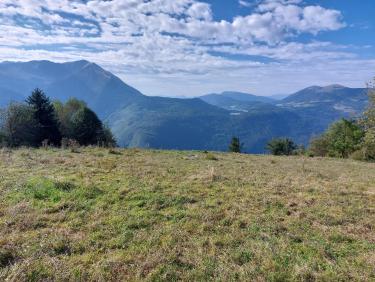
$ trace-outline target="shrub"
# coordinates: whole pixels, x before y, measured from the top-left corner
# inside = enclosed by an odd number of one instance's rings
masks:
[[[291,139],[287,138],[278,138],[272,140],[268,143],[266,148],[271,154],[279,156],[282,155],[292,155],[297,148],[297,146]]]
[[[313,156],[318,156],[323,157],[328,155],[329,149],[329,142],[327,137],[325,136],[327,135],[321,135],[321,136],[313,138],[310,142],[309,151],[310,155]]]
[[[360,149],[365,133],[359,125],[354,121],[343,119],[331,125],[329,129],[324,134],[317,138],[312,140],[310,145],[310,149],[315,155],[320,156],[326,156],[344,158],[348,158],[351,154]]]
[[[366,160],[366,155],[363,149],[359,149],[361,150],[358,150],[352,153],[350,156],[351,159],[359,161],[363,161]]]
[[[366,132],[364,138],[363,137],[362,149],[365,161],[366,160],[375,160],[375,132],[371,130],[370,130]]]

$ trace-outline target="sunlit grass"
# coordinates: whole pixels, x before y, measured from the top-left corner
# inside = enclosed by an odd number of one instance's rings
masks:
[[[375,164],[345,160],[290,157],[255,156],[234,154],[189,152],[132,150],[111,150],[87,148],[75,152],[60,150],[40,150],[24,149],[0,152],[0,280],[93,280],[97,281],[122,280],[174,280],[199,281],[215,280],[322,281],[373,281],[375,277]]]

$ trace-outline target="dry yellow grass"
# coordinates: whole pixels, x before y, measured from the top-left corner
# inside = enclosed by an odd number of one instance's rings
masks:
[[[109,151],[104,149],[86,148],[77,153],[60,150],[40,150],[24,149],[0,152],[0,280],[19,281],[55,280],[60,281],[177,280],[195,281],[220,280],[290,281],[375,281],[375,164],[345,160],[293,157],[279,157],[213,153],[209,156],[199,152],[128,150]]]

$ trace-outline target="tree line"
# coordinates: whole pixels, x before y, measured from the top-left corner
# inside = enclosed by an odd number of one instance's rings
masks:
[[[70,99],[65,103],[58,101],[52,102],[45,94],[42,90],[37,88],[31,94],[23,103],[12,103],[0,112],[0,143],[4,146],[15,147],[24,146],[37,147],[49,145],[54,146],[61,146],[70,142],[81,145],[97,145],[111,147],[116,145],[116,140],[108,127],[104,125],[95,113],[82,101],[75,99]]]

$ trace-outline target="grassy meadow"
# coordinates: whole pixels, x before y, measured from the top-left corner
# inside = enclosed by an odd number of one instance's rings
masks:
[[[0,151],[0,281],[173,281],[177,280],[194,281],[375,281],[375,164],[347,160],[295,157],[281,157],[215,153],[167,151],[84,148],[77,152],[55,149],[24,149]]]

